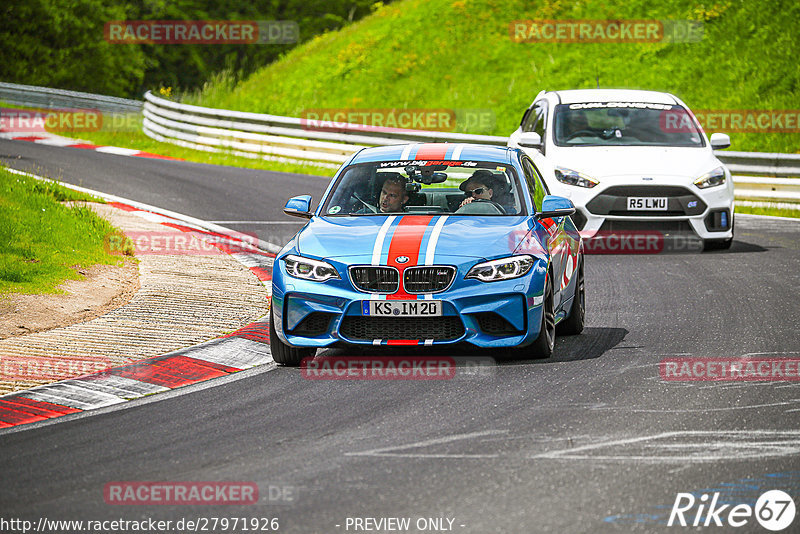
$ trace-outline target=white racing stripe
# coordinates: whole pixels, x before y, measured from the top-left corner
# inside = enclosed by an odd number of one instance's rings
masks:
[[[417,144],[411,144],[407,146],[406,146],[401,155],[401,160],[408,160],[410,156],[411,150],[419,145],[419,143],[415,143]]]
[[[381,227],[377,236],[374,246],[372,256],[372,265],[379,265],[384,241],[387,233],[391,225],[397,216],[393,215],[388,217]]]
[[[424,265],[432,265],[434,258],[436,246],[443,227],[446,221],[449,216],[446,215],[439,218],[436,223],[429,239],[426,250],[425,255]]]
[[[457,144],[452,154],[451,158],[452,160],[456,160],[460,159],[461,153],[465,145],[462,143],[458,143],[460,144]]]

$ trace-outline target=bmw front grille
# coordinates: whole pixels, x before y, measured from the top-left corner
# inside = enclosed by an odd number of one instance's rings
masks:
[[[393,267],[377,266],[351,266],[349,270],[351,281],[358,290],[370,293],[395,293],[399,287],[399,275],[398,270]]]
[[[413,266],[405,269],[403,275],[403,286],[406,292],[411,294],[437,293],[445,290],[452,284],[457,270],[451,266]],[[358,290],[370,293],[395,293],[399,288],[399,273],[396,268],[384,266],[351,266],[349,270],[351,281]]]
[[[412,294],[441,292],[447,289],[453,281],[456,272],[455,268],[448,266],[420,266],[406,268],[403,275],[403,283],[406,292]]]

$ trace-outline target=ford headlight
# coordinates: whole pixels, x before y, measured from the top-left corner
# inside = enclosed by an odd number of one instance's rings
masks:
[[[703,175],[693,182],[698,188],[703,189],[725,184],[726,179],[725,176],[724,168],[720,166],[713,170]]]
[[[288,275],[299,279],[322,282],[332,279],[339,279],[340,277],[335,268],[327,262],[301,257],[294,255],[286,255],[283,259]]]
[[[536,260],[531,255],[520,255],[493,260],[477,264],[471,268],[465,278],[468,279],[476,279],[484,282],[488,282],[513,279],[523,276],[529,272]]]
[[[584,174],[574,170],[562,167],[555,167],[555,176],[558,181],[565,184],[587,188],[591,188],[597,185],[599,182]]]

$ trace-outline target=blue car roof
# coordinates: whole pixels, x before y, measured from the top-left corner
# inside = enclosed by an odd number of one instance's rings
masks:
[[[367,148],[358,152],[350,163],[354,164],[381,161],[434,160],[459,160],[488,161],[502,163],[511,163],[511,153],[517,149],[488,145],[481,145],[458,143],[417,143],[412,144],[395,145]]]

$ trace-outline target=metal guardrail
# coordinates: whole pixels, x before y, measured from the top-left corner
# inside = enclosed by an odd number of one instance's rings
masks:
[[[307,122],[299,118],[215,109],[177,103],[156,96],[147,91],[145,98],[143,132],[156,139],[210,151],[233,151],[250,157],[305,162],[314,162],[337,168],[353,153],[367,146],[385,146],[410,142],[453,142],[506,145],[507,137],[415,130],[376,131],[359,124],[337,124],[335,132],[311,127]]]
[[[57,108],[78,109],[95,109],[102,112],[115,113],[140,113],[143,105],[141,101],[74,91],[0,82],[0,100],[15,105],[53,109]]]
[[[717,156],[730,170],[734,174],[746,174],[766,176],[800,178],[800,154],[766,153],[726,151],[715,151]]]
[[[48,108],[89,108],[111,113],[143,113],[143,132],[156,140],[205,151],[226,152],[245,157],[304,163],[336,168],[354,152],[366,146],[384,146],[409,142],[431,142],[472,143],[506,146],[508,137],[414,130],[376,131],[357,124],[337,124],[336,132],[311,128],[300,118],[216,109],[178,103],[158,97],[147,91],[144,102],[87,93],[0,82],[0,100],[17,105]],[[778,202],[800,202],[800,154],[762,153],[726,151],[715,151],[716,155],[733,173],[737,197]]]
[[[400,144],[411,141],[426,142],[459,142],[506,145],[508,137],[412,130],[368,131],[363,125],[351,124],[337,125],[337,132],[321,131],[310,127],[300,118],[232,111],[182,104],[158,97],[149,92],[145,94],[144,118],[144,133],[160,140],[212,151],[232,150],[251,157],[321,162],[332,167],[346,160],[349,155],[365,146]],[[777,200],[800,199],[800,154],[758,153],[726,151],[715,151],[716,155],[736,175],[735,182],[742,190],[763,198],[772,196]]]

